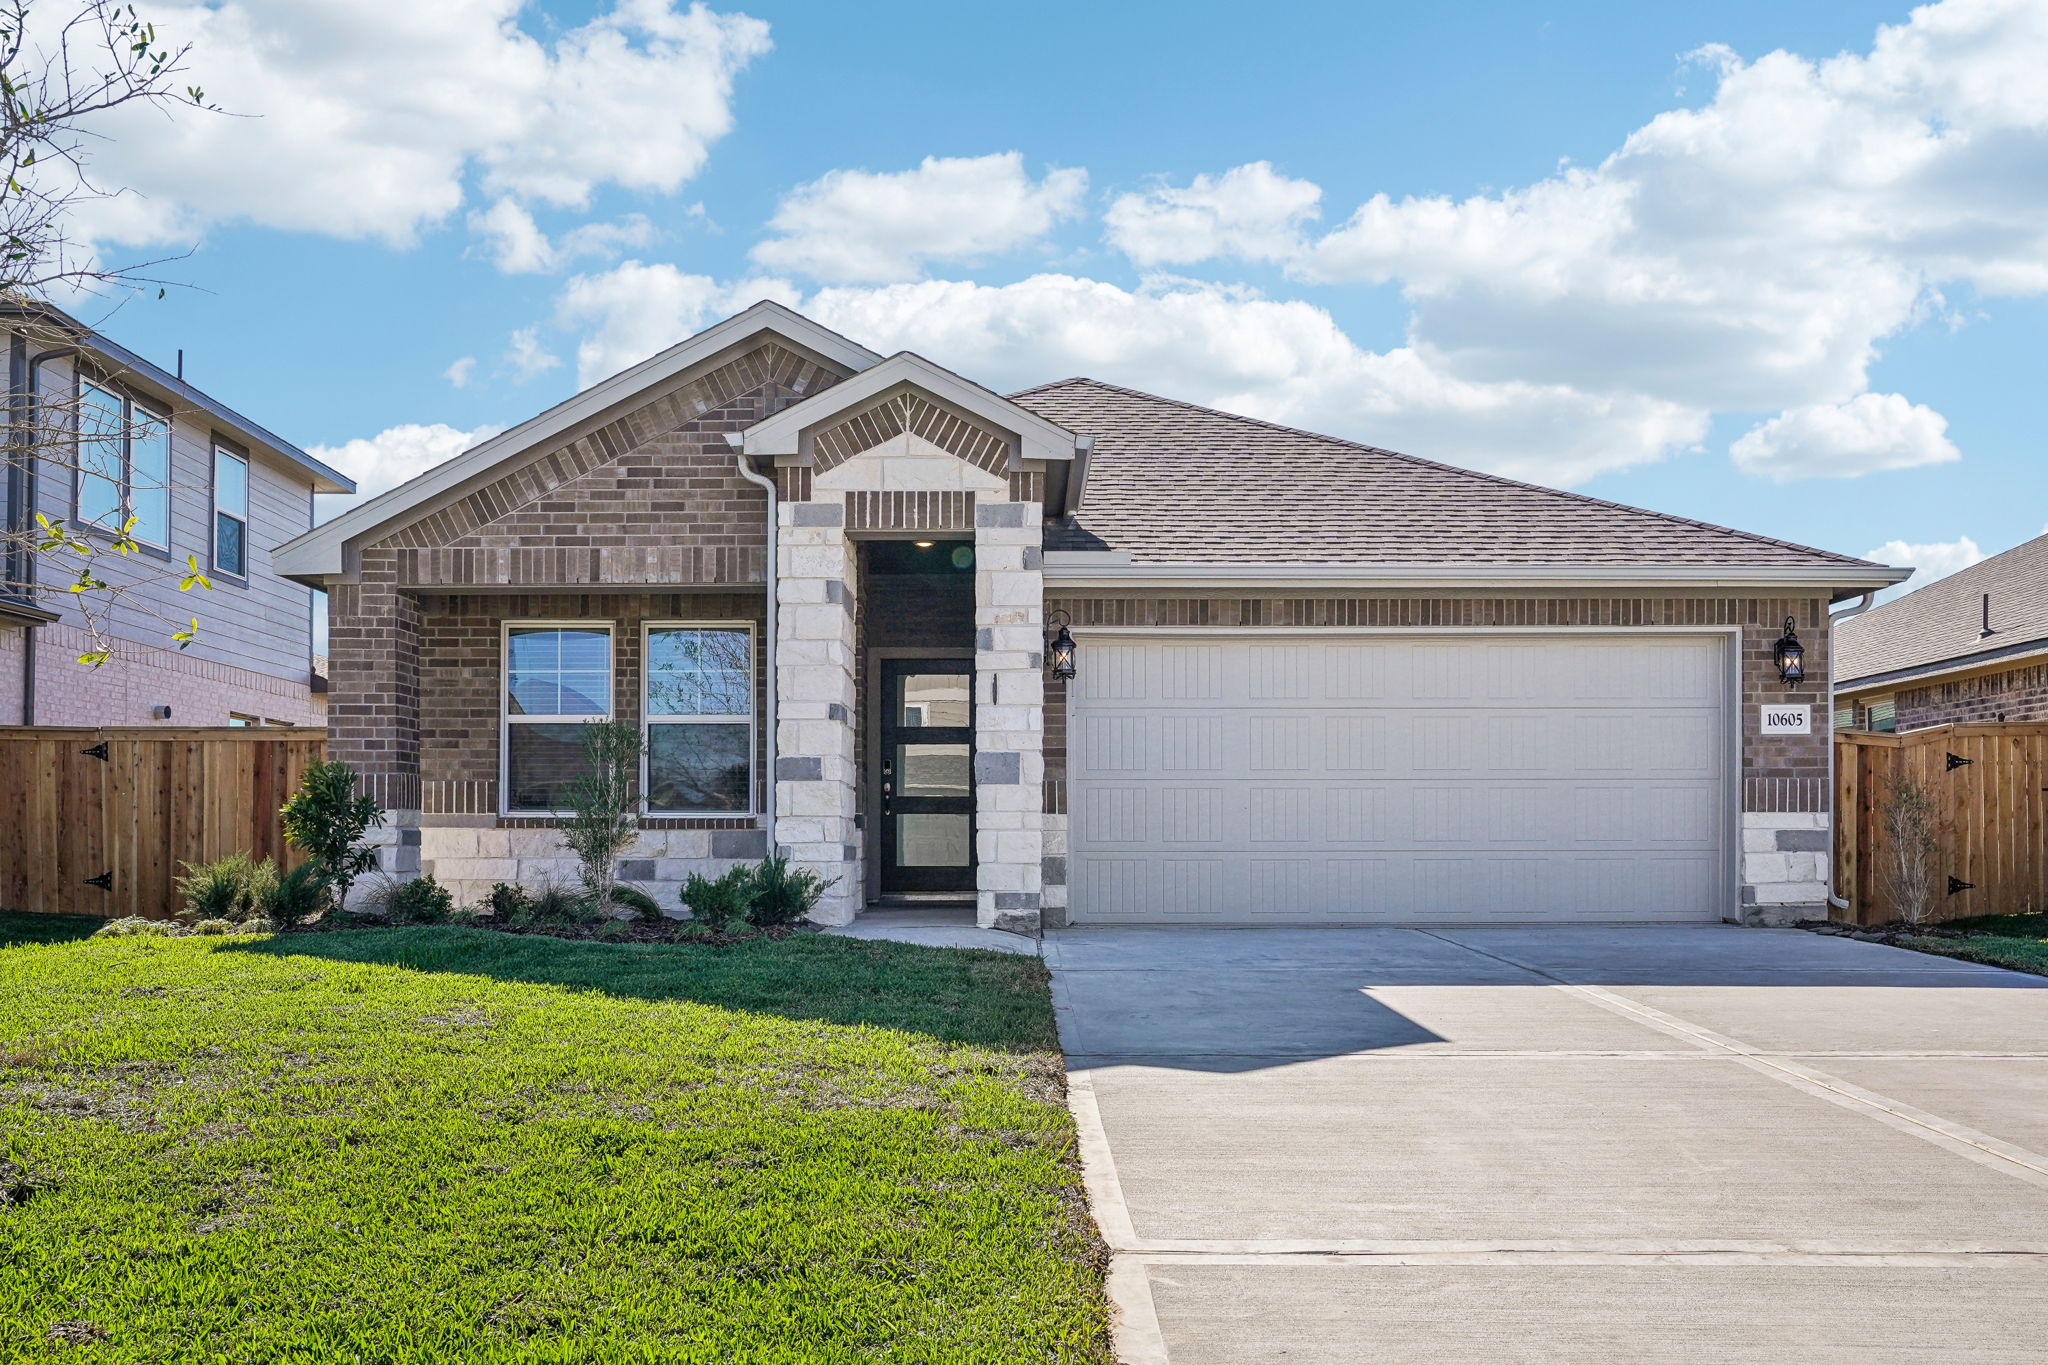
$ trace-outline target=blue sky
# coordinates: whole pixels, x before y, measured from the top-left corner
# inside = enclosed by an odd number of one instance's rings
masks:
[[[164,7],[158,29],[194,42],[193,70],[232,118],[129,119],[109,127],[100,176],[135,188],[85,225],[106,256],[190,249],[173,271],[193,287],[120,307],[107,329],[162,362],[182,346],[192,381],[380,488],[767,293],[884,350],[908,347],[1002,388],[1078,373],[1853,554],[1881,548],[1938,572],[2042,533],[2048,514],[2041,357],[2048,331],[2048,4],[1953,0],[1919,10],[1880,4],[1283,5],[1256,14],[1218,5],[757,4],[695,9],[663,0],[520,7],[508,0],[302,0]]]

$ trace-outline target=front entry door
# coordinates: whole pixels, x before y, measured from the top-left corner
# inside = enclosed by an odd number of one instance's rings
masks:
[[[974,796],[972,780],[973,664],[967,659],[896,659],[883,661],[880,727],[880,891],[884,893],[974,892]]]

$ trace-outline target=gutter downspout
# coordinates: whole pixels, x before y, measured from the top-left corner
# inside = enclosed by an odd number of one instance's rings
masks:
[[[1835,696],[1835,664],[1836,652],[1833,628],[1836,623],[1867,611],[1872,605],[1875,592],[1865,591],[1854,607],[1828,614],[1830,633],[1828,644],[1828,676],[1826,713],[1828,728],[1827,753],[1828,793],[1830,801],[1830,832],[1836,815],[1834,805],[1836,790],[1837,746],[1834,734]],[[1832,845],[1829,850],[1826,901],[1830,909],[1847,911],[1853,909],[1852,903],[1839,894],[1836,885],[1836,862]]]
[[[763,816],[767,856],[774,857],[777,851],[776,830],[778,736],[777,695],[779,688],[777,662],[779,504],[776,484],[753,469],[744,450],[744,433],[728,432],[725,436],[734,453],[737,471],[743,479],[763,489],[766,495],[764,669],[766,675],[764,719],[766,730],[766,789]]]

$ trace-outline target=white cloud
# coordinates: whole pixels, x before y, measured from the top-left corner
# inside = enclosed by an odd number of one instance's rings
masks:
[[[458,389],[467,387],[472,377],[477,362],[475,356],[463,356],[450,364],[443,373],[444,377],[450,385]]]
[[[559,366],[560,358],[547,349],[540,341],[538,325],[515,331],[511,334],[505,360],[522,382],[533,378]]]
[[[1035,184],[1025,170],[1021,153],[1011,152],[973,158],[927,158],[914,170],[884,173],[839,169],[795,189],[782,200],[767,227],[778,235],[755,246],[750,257],[764,269],[792,271],[827,282],[887,282],[920,278],[928,261],[970,262],[1027,246],[1079,212],[1087,181],[1085,170],[1053,169]]]
[[[1753,428],[1733,443],[1730,452],[1737,469],[1781,482],[1802,477],[1854,477],[1873,472],[1949,462],[1962,458],[1954,444],[1946,437],[1946,419],[1927,406],[1911,404],[1903,395],[1866,393],[1840,405],[1811,405],[1792,409]]]
[[[670,194],[701,168],[710,146],[730,129],[733,79],[770,45],[764,22],[664,0],[620,0],[588,22],[541,40],[519,28],[522,0],[299,0],[288,5],[229,0],[155,7],[150,15],[164,41],[193,44],[189,80],[235,117],[189,111],[170,117],[131,107],[104,117],[93,172],[100,181],[136,191],[94,206],[84,226],[96,240],[129,245],[192,241],[212,223],[240,222],[404,245],[460,208],[470,176],[490,195],[581,208],[600,185]]]
[[[606,272],[572,278],[558,297],[554,316],[557,325],[583,333],[577,352],[578,383],[591,385],[683,340],[705,326],[765,298],[799,307],[801,292],[784,280],[749,279],[727,284],[665,264],[628,261]]]
[[[2033,76],[2048,64],[2048,8],[2034,0],[1950,0],[1916,9],[1906,24],[1880,29],[1871,51],[1814,62],[1779,51],[1746,63],[1720,48],[1698,54],[1716,70],[1715,96],[1704,107],[1666,112],[1636,131],[1605,161],[1514,190],[1465,199],[1375,197],[1294,264],[1301,278],[1325,282],[1398,282],[1413,306],[1409,340],[1452,374],[1480,381],[1506,379],[1629,391],[1701,409],[1764,411],[1846,403],[1863,392],[1877,343],[1940,306],[1938,289],[1958,283],[1990,295],[2048,291],[2048,175],[2048,87]]]
[[[408,424],[391,427],[371,437],[352,439],[338,446],[312,446],[308,454],[355,479],[359,490],[354,497],[327,496],[316,499],[316,510],[323,521],[367,498],[381,493],[464,451],[503,429],[489,425],[466,431],[443,424]]]
[[[1118,196],[1105,214],[1108,240],[1140,266],[1194,262],[1227,255],[1256,260],[1278,260],[1293,257],[1302,249],[1302,225],[1318,216],[1322,190],[1314,183],[1277,174],[1269,163],[1263,161],[1235,167],[1219,176],[1196,175],[1187,187],[1166,186]]]
[[[764,296],[776,299],[877,350],[911,349],[1000,390],[1082,373],[1192,401],[1523,477],[1570,482],[1657,457],[1704,435],[1704,419],[1684,408],[1631,396],[1588,395],[1564,386],[1474,382],[1444,375],[1411,348],[1375,353],[1358,347],[1323,309],[1305,302],[1269,300],[1247,289],[1162,279],[1137,290],[1065,275],[1043,274],[1001,287],[954,281],[830,287],[806,296],[783,280],[757,279],[728,285],[669,266],[633,263],[570,281],[558,303],[556,322],[583,331],[578,377],[585,385],[635,363]]]
[[[1913,577],[1882,595],[1889,597],[1919,588],[1982,561],[1987,556],[1969,536],[1963,536],[1954,541],[1916,544],[1894,539],[1865,552],[1864,559],[1899,567],[1912,566],[1915,570]]]
[[[510,198],[499,198],[487,209],[470,213],[468,221],[471,232],[498,269],[505,274],[539,273],[555,270],[581,257],[615,258],[626,250],[649,244],[655,236],[653,226],[644,215],[632,214],[616,222],[584,223],[551,240],[524,205]]]

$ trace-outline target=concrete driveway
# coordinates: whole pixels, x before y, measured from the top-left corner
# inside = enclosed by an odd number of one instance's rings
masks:
[[[1075,929],[1045,938],[1094,1209],[1113,1250],[1120,1351],[1132,1365],[1255,1365],[1259,1362],[1624,1362],[1628,1365],[2048,1361],[2048,1017],[2048,980],[1797,931],[1705,926],[1517,929]]]

